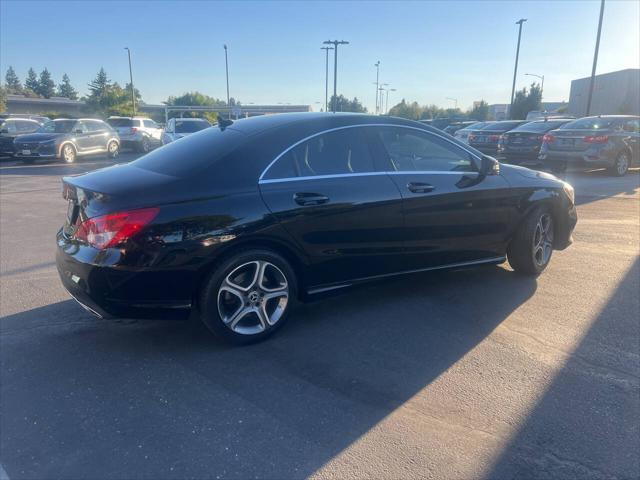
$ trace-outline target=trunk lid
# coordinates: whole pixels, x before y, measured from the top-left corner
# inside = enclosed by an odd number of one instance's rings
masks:
[[[610,133],[610,130],[594,129],[559,129],[548,133],[554,137],[554,141],[548,144],[548,150],[580,152],[590,148],[593,144],[583,141],[587,136],[606,135]]]

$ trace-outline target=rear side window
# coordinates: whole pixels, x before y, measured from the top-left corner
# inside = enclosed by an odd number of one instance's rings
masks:
[[[365,133],[362,128],[346,128],[318,135],[292,148],[278,159],[275,164],[271,166],[264,176],[265,179],[278,179],[294,177],[308,177],[312,176],[366,173],[376,171]]]
[[[145,119],[146,120],[143,120],[144,127],[149,128],[158,128],[157,124],[154,121]]]
[[[636,119],[634,120],[630,120],[626,122],[625,123],[623,127],[624,131],[631,132],[640,133],[640,120]]]
[[[86,121],[88,122],[84,122],[87,128],[88,132],[94,132],[103,131],[107,130],[107,127],[102,122],[98,121]]]
[[[15,121],[7,121],[1,124],[0,129],[3,130],[7,130],[9,134],[13,134],[17,132],[17,126]]]
[[[158,173],[182,178],[187,177],[202,169],[212,165],[216,162],[230,153],[244,142],[245,135],[231,128],[227,128],[223,131],[217,128],[211,128],[191,135],[186,141],[173,142],[159,148],[131,163],[133,166]]]
[[[470,154],[466,151],[447,141],[429,133],[411,129],[395,127],[383,127],[378,130],[383,144],[396,171],[476,171]]]

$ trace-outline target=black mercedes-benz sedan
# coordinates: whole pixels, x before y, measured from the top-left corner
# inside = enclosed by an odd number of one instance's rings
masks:
[[[57,266],[64,286],[79,303],[99,317],[186,318],[194,308],[209,328],[226,339],[243,344],[267,337],[283,324],[296,301],[361,282],[410,272],[508,262],[518,272],[537,276],[548,266],[553,250],[567,248],[577,220],[572,187],[554,176],[520,167],[503,165],[432,127],[402,119],[353,114],[305,113],[256,117],[233,122],[225,121],[150,153],[133,162],[63,179],[63,197],[68,200],[67,219],[57,235]]]

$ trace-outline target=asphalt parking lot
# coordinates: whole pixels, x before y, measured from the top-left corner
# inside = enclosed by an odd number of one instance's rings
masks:
[[[265,343],[239,349],[221,344],[196,324],[169,322],[111,322],[95,319],[70,300],[58,280],[54,262],[54,237],[67,207],[61,196],[60,176],[109,165],[104,159],[89,159],[73,166],[0,164],[0,477],[17,478],[362,478],[638,478],[640,474],[640,175],[637,169],[621,179],[598,172],[568,175],[576,190],[579,216],[573,247],[554,254],[550,267],[537,280],[518,276],[506,265],[408,276],[361,287],[334,297],[301,306],[288,326]]]

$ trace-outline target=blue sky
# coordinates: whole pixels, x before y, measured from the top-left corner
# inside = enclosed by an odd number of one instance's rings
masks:
[[[444,97],[458,98],[459,107],[468,108],[474,100],[484,99],[490,103],[504,103],[509,101],[517,36],[516,20],[525,17],[517,88],[521,88],[533,80],[522,73],[545,74],[545,101],[568,100],[570,80],[590,75],[600,1],[539,1],[293,2],[188,2],[166,1],[128,2],[105,1],[83,2],[40,2],[1,0],[0,5],[0,67],[3,74],[11,64],[23,81],[30,65],[38,72],[46,66],[58,82],[65,71],[81,94],[102,65],[112,79],[123,84],[129,79],[125,46],[131,47],[135,82],[147,103],[159,103],[169,96],[195,90],[223,99],[225,90],[223,42],[229,45],[231,95],[246,103],[304,103],[319,108],[315,103],[324,101],[324,52],[320,50],[323,39],[343,39],[352,42],[339,50],[338,91],[349,97],[358,96],[370,110],[374,106],[375,61],[381,60],[380,79],[398,90],[390,98],[391,105],[402,98],[446,106],[454,105]],[[606,0],[598,73],[640,66],[640,3],[636,0]]]

